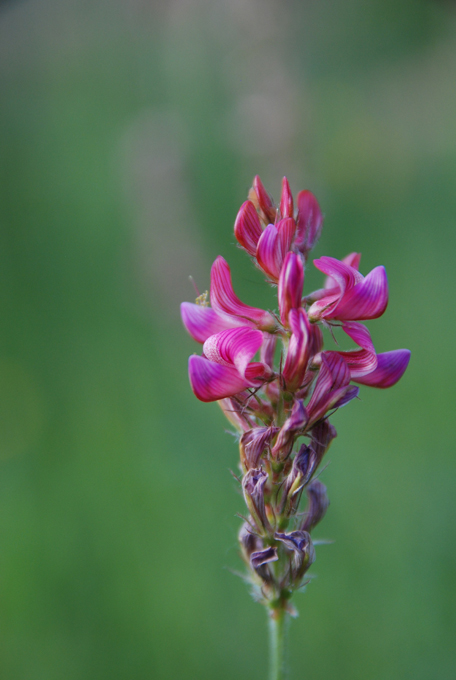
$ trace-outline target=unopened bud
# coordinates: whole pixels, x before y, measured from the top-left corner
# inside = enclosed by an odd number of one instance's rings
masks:
[[[262,541],[253,531],[251,526],[246,522],[244,522],[239,531],[238,538],[243,557],[246,563],[250,565],[250,558],[252,553],[260,551],[263,547]]]
[[[295,400],[291,413],[280,430],[276,443],[272,450],[272,454],[277,458],[283,460],[290,454],[297,431],[298,432],[304,428],[308,420],[307,415],[306,408],[301,400]]]
[[[246,470],[256,468],[261,457],[271,440],[278,432],[280,428],[272,427],[261,427],[254,428],[244,433],[240,440],[240,454],[242,466]]]
[[[307,570],[315,560],[315,550],[308,531],[299,530],[288,533],[276,533],[275,538],[283,543],[289,551],[293,552],[292,570],[292,574],[294,585],[298,585]]]
[[[329,501],[325,485],[317,479],[315,478],[307,488],[307,492],[309,504],[306,516],[302,526],[302,529],[309,532],[323,519],[329,505]]]
[[[266,190],[258,175],[254,177],[252,189],[249,193],[249,198],[260,212],[260,217],[262,218],[265,225],[275,222],[277,212],[273,202]]]
[[[313,248],[320,236],[323,223],[323,216],[317,200],[310,191],[306,190],[300,192],[297,197],[298,212],[297,221],[297,232],[295,240],[295,247],[305,255]]]
[[[245,475],[242,482],[244,497],[247,505],[260,535],[263,535],[271,530],[266,514],[264,496],[264,488],[268,480],[268,475],[261,469],[251,469]]]
[[[288,217],[291,218],[293,217],[293,198],[292,194],[287,178],[283,176],[282,185],[282,191],[280,205],[280,211],[282,218]]]

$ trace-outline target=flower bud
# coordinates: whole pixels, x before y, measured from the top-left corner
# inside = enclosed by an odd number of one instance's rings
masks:
[[[308,569],[315,560],[315,550],[308,531],[299,530],[288,533],[276,533],[275,538],[283,543],[287,549],[293,553],[292,570],[291,569],[292,577],[295,586],[299,585],[302,578]]]
[[[287,178],[283,176],[282,185],[282,191],[280,205],[280,209],[281,217],[283,218],[287,217],[292,218],[293,216],[293,198]]]
[[[312,476],[317,466],[317,459],[313,449],[309,446],[303,444],[293,460],[292,468],[285,480],[283,487],[281,506],[281,513],[288,517],[295,512],[298,507],[304,486],[306,485]]]
[[[320,236],[323,223],[323,216],[317,200],[310,191],[306,190],[300,192],[297,197],[298,210],[297,223],[297,232],[295,240],[295,247],[305,255],[314,247]]]
[[[253,179],[253,185],[249,193],[249,198],[260,212],[260,216],[265,224],[274,223],[277,211],[271,198],[266,191],[262,182],[258,175]]]
[[[306,517],[302,525],[302,529],[309,532],[323,519],[329,505],[329,499],[328,499],[325,485],[316,478],[307,488],[307,492],[309,504],[307,511]]]
[[[261,469],[251,469],[245,475],[242,482],[243,490],[245,501],[260,535],[270,532],[271,528],[266,515],[264,496],[264,488],[268,480],[268,475]]]
[[[261,427],[254,428],[244,433],[240,441],[240,454],[242,466],[246,470],[256,468],[263,453],[269,444],[271,440],[278,432],[280,428],[272,427]]]
[[[300,400],[295,400],[289,418],[287,418],[278,435],[276,443],[272,449],[272,453],[274,457],[284,460],[290,454],[296,434],[296,433],[304,428],[308,420],[306,410],[302,401]]]
[[[248,564],[250,564],[250,558],[252,553],[260,551],[263,547],[262,541],[257,535],[253,533],[251,526],[246,522],[244,522],[241,527],[238,535],[238,539],[244,560]]]

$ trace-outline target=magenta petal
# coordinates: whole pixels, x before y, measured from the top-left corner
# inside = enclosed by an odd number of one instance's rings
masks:
[[[353,252],[348,255],[342,259],[342,263],[343,263],[359,271],[359,267],[360,263],[361,255],[360,253]],[[337,285],[335,280],[331,276],[327,276],[325,280],[324,286],[325,290],[331,288]]]
[[[358,396],[359,392],[359,387],[351,385],[336,391],[342,393],[340,394],[333,393],[331,408],[340,408],[345,405]]]
[[[279,244],[281,256],[281,267],[286,255],[291,249],[296,229],[296,225],[294,219],[290,218],[280,219],[276,226],[279,236]]]
[[[288,328],[288,315],[290,310],[300,308],[304,282],[304,269],[300,256],[295,253],[289,252],[286,256],[280,274],[278,288],[278,300],[281,319],[283,324]]]
[[[197,342],[204,343],[207,338],[226,329],[240,326],[243,322],[237,317],[219,314],[210,308],[184,301],[181,305],[181,316],[185,327],[189,333]]]
[[[334,318],[342,320],[364,320],[377,318],[383,314],[388,304],[388,284],[386,272],[384,266],[380,266],[373,269],[362,281],[358,283],[344,294],[338,305],[334,308],[326,318]]]
[[[313,194],[309,191],[305,190],[300,192],[297,197],[298,214],[297,221],[297,230],[295,242],[295,247],[302,252],[307,252],[311,250],[320,236],[323,223],[323,216],[317,200]]]
[[[376,369],[370,373],[361,377],[355,378],[355,381],[361,384],[379,388],[387,388],[392,386],[397,383],[404,373],[409,363],[411,352],[405,348],[384,353],[377,354],[378,361]]]
[[[321,271],[331,277],[339,288],[342,296],[347,291],[354,287],[357,283],[363,281],[363,276],[354,268],[344,262],[328,256],[322,256],[322,257],[313,261],[314,266]]]
[[[210,402],[232,396],[240,392],[252,383],[242,377],[235,367],[227,366],[212,362],[203,357],[193,355],[189,357],[189,377],[192,389],[196,397],[204,402]]]
[[[248,327],[240,327],[226,330],[211,336],[206,340],[203,346],[204,355],[210,360],[220,364],[229,365],[235,365],[241,376],[245,377],[245,371],[247,366],[253,357],[260,348],[263,341],[263,334],[261,331],[252,329]]]
[[[268,275],[273,281],[277,282],[280,274],[282,259],[282,255],[279,240],[278,230],[273,224],[269,224],[263,232],[258,242],[256,256],[259,265]]]
[[[337,352],[345,361],[350,369],[352,379],[362,376],[373,371],[377,365],[377,356],[368,329],[362,324],[355,322],[347,322],[343,324],[343,329],[347,335],[353,339],[355,343],[359,345],[362,349],[360,350]]]
[[[282,185],[282,191],[280,205],[280,211],[282,218],[287,218],[285,217],[293,218],[293,198],[287,178],[283,176]]]
[[[223,257],[219,256],[212,265],[211,274],[211,286],[210,295],[212,307],[217,311],[252,321],[262,330],[274,330],[277,325],[275,319],[270,313],[260,309],[249,306],[241,302],[234,292],[232,285],[230,269]]]
[[[261,224],[256,210],[252,202],[248,200],[241,207],[236,218],[234,229],[235,236],[240,245],[252,256],[256,255],[257,244],[262,232]]]
[[[292,332],[289,342],[285,364],[283,368],[283,376],[288,390],[292,391],[298,389],[302,384],[306,371],[312,343],[312,329],[304,309],[300,308],[298,309],[292,309],[289,314],[289,321]]]
[[[339,356],[337,352],[323,352],[321,356],[321,366],[312,396],[307,406],[307,410],[309,417],[310,425],[318,421],[334,404],[338,399],[343,397],[346,393],[341,389],[346,387],[350,381],[350,371],[345,361]]]

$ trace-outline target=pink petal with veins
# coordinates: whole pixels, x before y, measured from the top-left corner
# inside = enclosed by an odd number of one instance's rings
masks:
[[[273,223],[275,220],[277,211],[271,198],[265,189],[263,184],[260,179],[258,175],[254,179],[253,184],[253,188],[256,195],[259,207],[264,216],[266,223]]]
[[[313,194],[309,191],[305,190],[300,192],[297,197],[298,214],[297,219],[297,230],[295,242],[295,247],[302,252],[307,252],[311,250],[320,236],[323,223],[323,216],[317,200]]]
[[[299,388],[303,382],[310,354],[312,330],[305,311],[302,307],[298,309],[292,309],[289,314],[289,322],[292,333],[289,342],[285,364],[283,368],[283,375],[288,390],[293,391]]]
[[[280,211],[282,218],[288,217],[291,218],[293,217],[293,198],[287,178],[283,176],[282,185],[282,191],[280,205]]]
[[[211,336],[206,340],[203,346],[204,355],[211,361],[225,365],[235,365],[242,377],[245,377],[245,373],[247,366],[253,357],[260,348],[263,341],[263,334],[261,331],[252,329],[247,327],[239,327],[226,330]]]
[[[323,352],[321,355],[321,366],[312,396],[307,406],[307,410],[309,417],[309,427],[316,422],[339,400],[345,396],[346,392],[343,388],[348,387],[350,380],[350,372],[348,367],[344,360],[335,352]]]
[[[342,259],[342,262],[359,271],[359,267],[360,263],[361,255],[360,253],[353,252],[348,255]],[[327,276],[325,280],[324,287],[326,289],[332,288],[337,285],[336,281],[330,276]]]
[[[376,369],[370,373],[361,377],[355,378],[356,382],[366,385],[379,388],[387,388],[392,386],[397,383],[404,373],[409,363],[411,352],[405,348],[384,353],[377,354],[378,361]]]
[[[188,302],[183,302],[181,305],[181,315],[184,326],[189,333],[197,342],[204,343],[207,338],[226,329],[248,324],[250,322],[242,322],[239,318],[217,313],[213,309]],[[250,326],[254,326],[253,322]]]
[[[368,329],[362,324],[355,322],[345,322],[342,327],[346,334],[358,345],[363,349],[359,350],[337,352],[345,361],[350,369],[352,379],[365,375],[373,371],[377,365],[377,356]]]
[[[301,307],[301,303],[304,281],[304,269],[300,256],[295,253],[289,252],[286,256],[280,274],[278,288],[278,300],[281,319],[284,326],[288,327],[288,315],[290,310]]]
[[[227,366],[212,362],[203,357],[192,355],[189,359],[189,377],[192,389],[196,397],[204,402],[210,402],[232,396],[240,392],[247,387],[251,386],[251,382],[241,376],[237,369],[233,366]]]
[[[211,274],[211,286],[210,295],[212,307],[217,311],[252,321],[262,330],[274,330],[277,325],[273,316],[268,312],[261,309],[249,306],[241,302],[234,292],[232,285],[230,269],[223,257],[219,256],[212,265]]]
[[[334,318],[342,320],[364,320],[377,318],[383,314],[388,304],[388,284],[386,272],[384,266],[380,266],[375,268],[361,281],[343,295],[338,305],[330,311],[326,318]]]
[[[258,242],[256,256],[259,265],[274,282],[278,280],[280,273],[282,261],[282,256],[278,231],[275,225],[269,224],[263,232]]]
[[[262,232],[261,224],[255,207],[251,201],[247,200],[243,204],[240,209],[236,218],[234,229],[235,236],[240,245],[252,256],[256,255],[257,244]]]

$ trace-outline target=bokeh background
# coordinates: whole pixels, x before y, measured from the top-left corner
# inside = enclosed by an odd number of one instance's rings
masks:
[[[187,275],[192,274],[201,291],[208,287],[210,263],[220,253],[231,263],[237,293],[250,304],[271,306],[273,294],[233,242],[234,217],[256,173],[277,198],[282,174],[288,175],[294,192],[307,187],[316,193],[327,218],[317,253],[341,258],[354,249],[363,253],[362,272],[384,263],[390,279],[390,305],[384,317],[370,325],[378,352],[408,346],[413,358],[404,379],[388,392],[362,388],[362,399],[335,415],[339,436],[327,457],[330,463],[323,476],[333,503],[317,534],[336,543],[318,548],[314,580],[296,602],[301,612],[291,629],[291,677],[318,680],[451,680],[456,674],[456,525],[454,431],[455,370],[456,126],[456,4],[426,0],[11,0],[0,3],[0,677],[5,680],[264,679],[267,665],[266,616],[231,570],[241,568],[235,541],[242,501],[229,469],[236,470],[237,451],[217,406],[198,403],[191,393],[186,376],[187,355],[200,350],[181,327],[177,304],[196,297]],[[319,286],[319,276],[309,265],[307,291]]]

